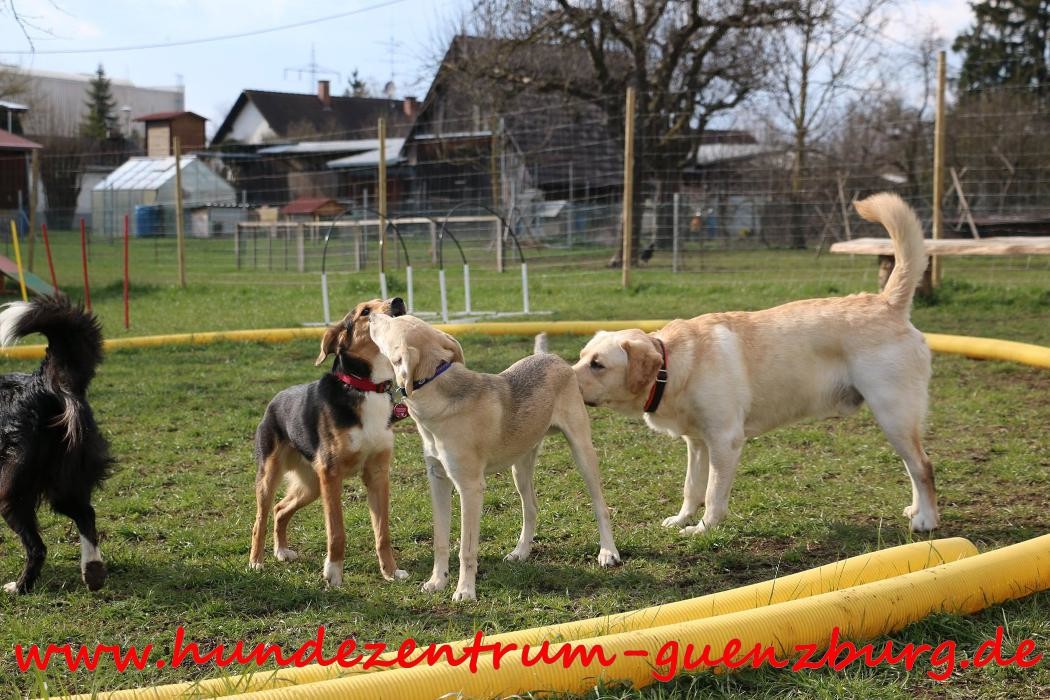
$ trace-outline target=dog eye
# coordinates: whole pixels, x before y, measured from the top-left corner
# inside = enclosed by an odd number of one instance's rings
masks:
[[[360,316],[368,316],[370,313],[370,307],[366,307],[361,311]]]
[[[591,369],[596,370],[601,370],[605,368],[602,364],[595,359],[592,359],[589,365]]]

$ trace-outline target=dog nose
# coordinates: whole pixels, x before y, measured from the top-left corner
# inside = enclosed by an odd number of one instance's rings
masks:
[[[406,314],[406,308],[403,299],[399,297],[394,297],[391,301],[390,307],[392,316],[398,316]]]

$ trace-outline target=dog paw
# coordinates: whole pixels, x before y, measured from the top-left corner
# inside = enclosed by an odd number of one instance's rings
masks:
[[[519,561],[523,561],[527,560],[531,553],[530,548],[519,545],[504,557],[504,561],[512,562]]]
[[[400,569],[396,569],[392,575],[383,574],[384,578],[388,581],[400,581],[407,580],[409,576],[408,572]]]
[[[91,591],[96,591],[102,588],[107,576],[107,570],[102,561],[91,561],[86,563],[82,572],[82,578],[87,587]]]
[[[936,512],[930,514],[921,512],[913,506],[909,506],[904,509],[903,514],[910,519],[910,528],[912,532],[922,533],[929,532],[937,528],[939,524],[939,519]]]
[[[343,575],[343,567],[342,562],[331,562],[326,560],[324,566],[323,573],[323,577],[328,588],[336,588],[341,586]]]
[[[616,549],[601,549],[598,556],[598,562],[601,567],[611,567],[619,565],[621,562],[620,555]]]
[[[19,593],[19,590],[17,582],[10,582],[3,585],[3,592],[14,595]]]
[[[687,525],[691,517],[679,514],[665,518],[662,522],[662,527],[673,528],[677,527],[680,528]]]
[[[680,530],[680,535],[698,535],[703,534],[709,530],[708,526],[702,521],[696,525],[685,527]]]
[[[281,562],[291,562],[297,560],[299,557],[298,553],[294,550],[286,548],[278,548],[274,550],[275,557]]]
[[[475,591],[470,589],[457,589],[453,596],[453,602],[463,602],[476,601],[477,597]]]
[[[434,593],[443,590],[447,585],[448,581],[448,577],[431,577],[429,580],[423,583],[421,589],[423,592]]]
[[[259,571],[263,569],[264,565],[262,561],[252,561],[250,560],[248,565],[250,570]]]

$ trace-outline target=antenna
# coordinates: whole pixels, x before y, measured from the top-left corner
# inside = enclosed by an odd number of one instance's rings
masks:
[[[310,79],[311,85],[316,85],[318,75],[335,75],[337,82],[342,80],[342,75],[337,71],[318,65],[315,58],[315,45],[311,43],[309,63],[303,66],[293,67],[285,67],[283,76],[286,80],[290,71],[297,73],[297,79],[301,80],[304,74],[308,74]]]
[[[389,66],[389,77],[388,84],[394,83],[396,75],[395,66],[397,50],[403,46],[403,42],[396,40],[392,35],[385,41],[379,41],[375,43],[386,48],[388,54]]]

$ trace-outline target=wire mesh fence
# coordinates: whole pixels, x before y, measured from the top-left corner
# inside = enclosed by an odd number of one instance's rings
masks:
[[[186,157],[202,172],[183,179],[183,225],[196,279],[237,280],[251,275],[276,284],[284,274],[375,271],[382,261],[386,269],[453,267],[466,263],[478,269],[500,269],[525,258],[532,267],[575,272],[604,270],[621,250],[625,141],[613,104],[620,96],[587,101],[566,94],[545,96],[515,110],[486,110],[471,102],[426,103],[413,125],[391,136],[388,146],[386,219],[378,215],[379,164],[373,129],[314,133],[277,153],[218,145]],[[649,154],[641,169],[638,265],[685,273],[735,264],[747,275],[746,257],[724,257],[725,252],[809,250],[815,260],[832,242],[885,233],[857,219],[850,202],[877,190],[897,190],[916,208],[929,232],[934,116],[928,106],[885,91],[842,105],[832,128],[811,137],[802,154],[789,134],[747,118],[746,110],[712,128],[638,135],[641,152]],[[1050,106],[1040,90],[1028,86],[955,91],[945,115],[947,140],[946,236],[1047,235],[1050,227]],[[31,247],[28,261],[39,274],[44,262],[36,232],[45,223],[63,255],[74,255],[80,220],[84,220],[93,258],[117,255],[126,220],[137,264],[174,264],[176,219],[171,166],[158,167],[149,187],[124,188],[92,163],[99,155],[40,152],[38,192],[25,194],[21,208],[0,212],[2,221],[13,220]],[[1015,269],[1048,269],[1047,258],[1024,256],[981,261],[966,267],[1004,275]],[[799,256],[784,256],[784,269],[800,266]],[[657,121],[662,115],[641,113],[640,122]]]

